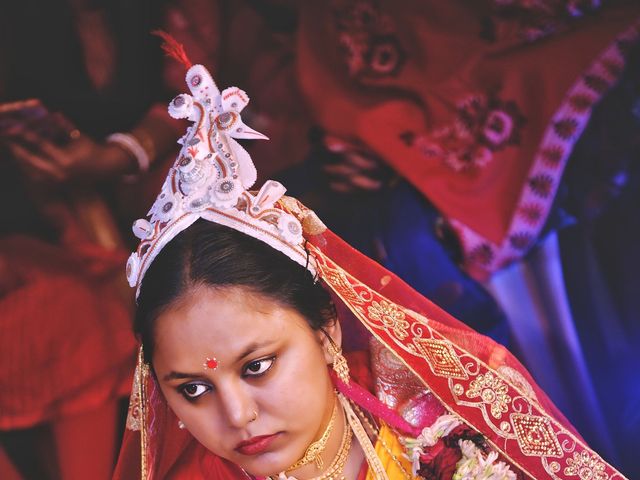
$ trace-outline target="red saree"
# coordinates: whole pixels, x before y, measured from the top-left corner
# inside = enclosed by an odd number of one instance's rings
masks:
[[[324,227],[315,215],[293,199],[284,197],[277,206],[297,216],[303,226],[310,254],[317,267],[319,278],[334,296],[344,334],[345,351],[368,351],[369,355],[356,354],[350,359],[354,376],[363,387],[344,388],[338,383],[337,388],[352,401],[376,416],[380,412],[401,435],[414,433],[444,412],[456,416],[469,431],[480,433],[495,452],[521,476],[538,479],[571,479],[589,469],[595,478],[619,479],[625,478],[590,449],[534,382],[521,364],[503,347],[471,330],[423,297],[381,266],[356,251]],[[139,363],[130,408],[128,426],[115,479],[150,478],[250,478],[236,467],[206,451],[186,431],[178,429],[176,418],[168,409],[146,365]],[[386,407],[377,412],[377,404],[360,392],[372,390]],[[368,360],[372,369],[364,368]]]

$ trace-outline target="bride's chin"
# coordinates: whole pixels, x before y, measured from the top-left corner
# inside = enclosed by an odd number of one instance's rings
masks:
[[[270,452],[251,461],[247,462],[243,462],[243,465],[240,465],[245,471],[253,476],[260,477],[278,476],[278,474],[291,465],[294,461],[287,463],[282,461],[282,457],[274,454],[277,452]]]

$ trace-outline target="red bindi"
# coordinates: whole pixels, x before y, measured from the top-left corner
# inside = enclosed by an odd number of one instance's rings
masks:
[[[213,358],[209,358],[207,357],[204,365],[206,368],[214,370],[218,367],[219,363],[215,357]]]

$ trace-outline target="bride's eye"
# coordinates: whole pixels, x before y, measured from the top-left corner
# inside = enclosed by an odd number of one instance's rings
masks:
[[[263,359],[255,360],[249,363],[244,367],[243,374],[244,376],[255,377],[260,376],[267,372],[272,366],[275,361],[275,357],[271,357]]]
[[[194,400],[198,398],[205,393],[210,390],[209,386],[202,384],[193,383],[189,383],[180,387],[180,393],[188,400]]]

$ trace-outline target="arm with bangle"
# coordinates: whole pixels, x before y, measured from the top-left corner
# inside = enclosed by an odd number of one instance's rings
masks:
[[[181,126],[177,126],[175,121],[169,118],[164,107],[153,106],[136,126],[129,132],[115,132],[105,138],[107,146],[111,145],[118,150],[120,159],[118,163],[122,165],[121,172],[125,181],[135,181],[140,175],[147,172],[156,159],[163,157],[174,147],[175,142],[171,139],[175,138],[175,133]]]
[[[113,133],[101,141],[94,139],[77,129],[69,122],[65,121],[63,127],[69,129],[68,138],[63,142],[55,141],[44,136],[36,129],[25,128],[2,140],[19,164],[28,178],[35,182],[54,183],[104,181],[126,176],[133,177],[148,170],[157,158],[163,158],[174,146],[175,132],[180,130],[166,114],[166,110],[159,105],[153,105],[138,124],[128,132]]]

